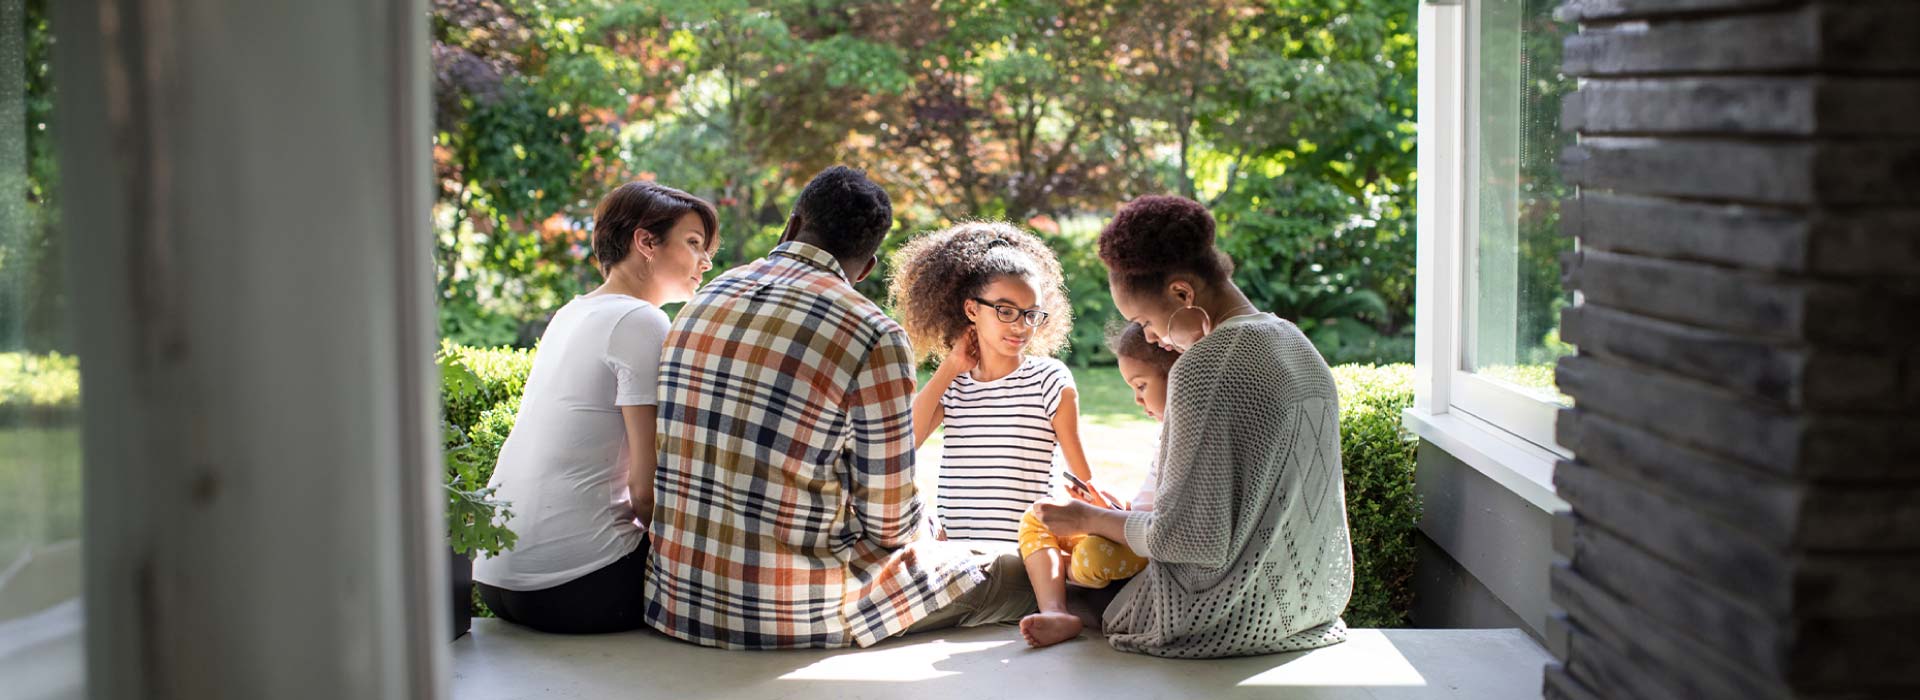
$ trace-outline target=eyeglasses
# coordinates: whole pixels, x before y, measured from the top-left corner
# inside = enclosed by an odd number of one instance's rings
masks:
[[[1010,324],[1023,319],[1028,327],[1036,328],[1045,324],[1048,320],[1049,313],[1038,310],[1025,310],[975,297],[973,301],[993,308],[997,317],[1001,322]]]

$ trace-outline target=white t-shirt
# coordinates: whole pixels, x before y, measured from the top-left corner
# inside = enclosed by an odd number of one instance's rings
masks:
[[[575,298],[555,314],[542,338],[523,395],[515,426],[502,448],[490,485],[497,488],[496,497],[508,501],[513,515],[507,525],[518,537],[513,550],[475,560],[474,580],[507,590],[532,591],[560,585],[602,568],[635,551],[643,542],[643,531],[632,518],[625,459],[628,443],[620,406],[656,405],[656,376],[670,320],[659,308],[631,296],[609,294]]]
[[[1139,490],[1130,503],[1132,509],[1137,510],[1152,509],[1160,471],[1158,458],[1150,462],[1145,477]],[[1157,446],[1154,451],[1157,455]]]

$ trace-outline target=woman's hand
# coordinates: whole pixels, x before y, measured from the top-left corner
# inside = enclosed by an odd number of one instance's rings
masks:
[[[1088,534],[1091,515],[1100,508],[1083,500],[1075,499],[1040,501],[1033,506],[1035,516],[1056,538],[1063,539]]]
[[[653,509],[653,496],[651,489],[641,490],[629,488],[629,496],[634,518],[638,521],[643,528],[649,526]]]

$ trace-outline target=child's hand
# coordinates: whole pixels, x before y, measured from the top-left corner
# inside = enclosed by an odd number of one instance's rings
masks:
[[[955,343],[941,363],[940,369],[950,371],[954,377],[969,371],[977,366],[979,355],[978,339],[976,333],[972,328],[965,332],[964,336]]]
[[[1088,485],[1091,489],[1083,488],[1072,480],[1068,480],[1065,487],[1069,495],[1093,505],[1120,510],[1128,510],[1129,506],[1125,500],[1090,483]]]

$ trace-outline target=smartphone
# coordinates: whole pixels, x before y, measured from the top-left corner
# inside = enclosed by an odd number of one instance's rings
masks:
[[[1066,479],[1071,487],[1076,488],[1088,497],[1092,502],[1099,503],[1104,502],[1104,498],[1086,482],[1070,471],[1064,470],[1061,473]]]

